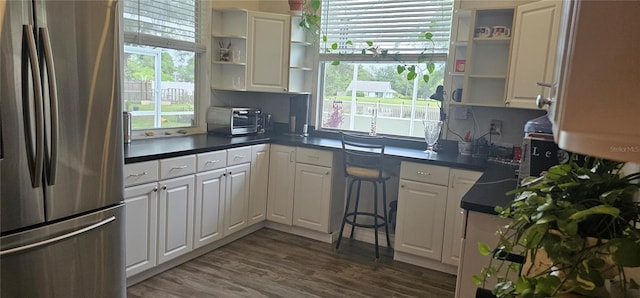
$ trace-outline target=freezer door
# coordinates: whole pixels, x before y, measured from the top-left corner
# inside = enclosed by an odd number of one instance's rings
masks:
[[[44,162],[46,220],[54,220],[117,203],[123,199],[123,149],[120,87],[119,46],[117,30],[118,11],[116,1],[35,1],[36,19],[43,77],[46,121],[45,142],[46,146]],[[47,59],[47,51],[53,56],[51,60]],[[56,88],[49,88],[54,84]]]
[[[36,229],[0,238],[0,297],[125,297],[126,293],[124,246],[124,205],[118,205],[109,209]]]
[[[44,202],[42,185],[43,157],[44,148],[42,103],[36,39],[33,32],[31,1],[3,1],[4,9],[0,9],[0,18],[2,22],[0,30],[0,109],[0,150],[2,154],[0,190],[0,221],[1,233],[44,222]]]

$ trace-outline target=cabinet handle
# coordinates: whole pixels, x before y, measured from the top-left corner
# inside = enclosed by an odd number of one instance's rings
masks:
[[[158,187],[156,185],[153,190],[153,192],[157,192],[158,191]]]
[[[404,188],[405,188],[405,185],[403,184],[399,187]]]
[[[455,183],[456,185],[455,179],[456,175],[454,173],[452,176],[451,188],[454,189],[455,187]]]
[[[419,175],[425,176],[429,176],[432,174],[429,172],[417,171],[416,173]]]
[[[309,155],[308,157],[309,159],[313,159],[317,160],[321,157],[317,156],[313,156]]]
[[[246,157],[243,155],[236,155],[235,154],[234,159],[241,159]]]
[[[172,167],[170,171],[175,170],[179,170],[187,168],[187,167],[186,165],[182,165],[177,167]]]
[[[550,98],[545,98],[544,96],[540,95],[539,94],[536,98],[536,104],[539,109],[542,109],[545,105],[549,105],[549,107],[552,103],[552,99]]]
[[[325,175],[329,175],[330,173],[328,170],[325,174]]]
[[[164,184],[162,187],[162,190],[166,190],[167,188],[166,184],[165,186]]]
[[[131,174],[127,176],[129,177],[140,177],[148,174],[146,173],[148,172],[144,171],[143,172],[136,174]]]
[[[553,87],[553,83],[539,82],[535,83],[539,86],[544,87],[550,88]]]
[[[293,153],[295,152],[291,151],[289,155],[290,155],[290,162],[294,162]]]
[[[206,161],[205,164],[206,165],[210,164],[214,164],[220,161],[218,160],[208,160],[210,161]]]
[[[226,176],[228,174],[226,172],[222,174],[222,176]]]

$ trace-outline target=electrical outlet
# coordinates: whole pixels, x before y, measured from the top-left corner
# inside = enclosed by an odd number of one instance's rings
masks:
[[[490,134],[493,135],[501,135],[502,131],[502,121],[500,120],[491,120],[490,125]]]
[[[457,120],[464,120],[468,119],[468,114],[470,113],[470,109],[469,107],[459,106],[455,106],[454,109],[454,119]]]

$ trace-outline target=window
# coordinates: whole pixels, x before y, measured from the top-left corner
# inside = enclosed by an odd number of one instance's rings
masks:
[[[200,42],[200,5],[198,0],[173,1],[169,0],[124,0],[124,38],[125,42],[124,53],[124,109],[132,113],[132,129],[146,129],[190,127],[195,125],[195,115],[197,99],[197,85],[196,66],[203,55],[205,48]]]
[[[322,10],[321,32],[326,36],[327,44],[321,45],[320,62],[321,76],[319,80],[320,88],[321,128],[369,132],[372,118],[376,119],[377,133],[402,136],[423,137],[424,131],[421,119],[439,117],[439,109],[442,102],[429,99],[439,85],[443,85],[451,24],[453,0],[408,0],[386,1],[364,0],[324,0]],[[398,65],[417,66],[418,78],[408,81],[405,74],[399,75],[396,69]],[[435,63],[435,69],[426,83],[421,77],[426,73],[426,63],[417,63],[424,52],[427,60]],[[378,54],[368,51],[362,55],[362,50],[370,47],[369,42],[373,42]],[[419,37],[425,32],[431,33],[433,43]],[[338,45],[337,50],[324,51],[334,43]],[[332,65],[333,60],[340,60],[340,65]],[[383,50],[387,51],[387,55],[378,55]]]

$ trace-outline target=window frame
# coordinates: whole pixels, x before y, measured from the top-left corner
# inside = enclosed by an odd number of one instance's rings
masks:
[[[329,132],[346,131],[351,131],[346,129],[334,128],[327,128],[323,127],[323,116],[325,97],[325,83],[326,67],[333,67],[329,64],[334,61],[340,61],[340,63],[366,63],[370,64],[379,63],[383,63],[392,65],[417,64],[420,58],[425,56],[410,50],[408,53],[394,53],[393,49],[389,49],[388,55],[361,54],[362,50],[345,44],[346,39],[337,41],[339,47],[335,50],[331,50],[331,44],[335,41],[329,40],[321,40],[319,45],[318,64],[318,69],[316,111],[315,116],[316,130]],[[447,74],[450,42],[446,42],[447,47],[440,52],[436,53],[429,53],[428,48],[425,53],[427,62],[442,63],[442,86],[447,80]],[[418,140],[422,138],[413,135],[401,134],[394,134],[376,133],[394,138]],[[410,133],[415,132],[413,122],[416,118],[413,118],[415,111],[412,107],[410,125]],[[415,107],[416,97],[416,92],[417,84],[414,84],[414,89],[412,93],[412,106]],[[449,28],[453,26],[454,17],[452,9],[450,19]],[[441,109],[446,109],[444,101],[439,103]],[[422,80],[422,76],[418,75],[414,80]],[[323,18],[326,18],[326,10],[322,14]],[[366,132],[361,130],[354,130],[354,132]],[[451,37],[451,30],[449,30],[449,41]],[[371,39],[375,46],[375,37]],[[451,1],[452,8],[454,7],[453,1]],[[323,25],[325,20],[320,21]],[[425,40],[425,44],[429,41]]]
[[[210,105],[207,86],[209,78],[208,68],[200,65],[208,65],[210,61],[209,49],[206,45],[206,36],[210,35],[210,14],[206,12],[211,11],[211,6],[210,1],[199,0],[195,0],[196,4],[197,21],[195,42],[190,42],[176,39],[172,39],[131,31],[124,31],[124,25],[122,30],[123,36],[121,40],[121,57],[125,57],[125,47],[137,49],[135,46],[146,46],[164,49],[193,52],[195,56],[194,67],[194,98],[193,125],[180,127],[135,129],[131,139],[137,139],[170,136],[178,134],[182,135],[202,133],[206,131],[206,109]],[[121,66],[124,71],[126,61],[121,58]],[[158,102],[155,108],[155,112],[159,114],[160,106]],[[124,9],[122,9],[122,22],[124,22]],[[122,85],[124,88],[124,74],[122,77]],[[156,73],[156,79],[161,76]],[[124,96],[123,98],[123,108],[124,106]]]

